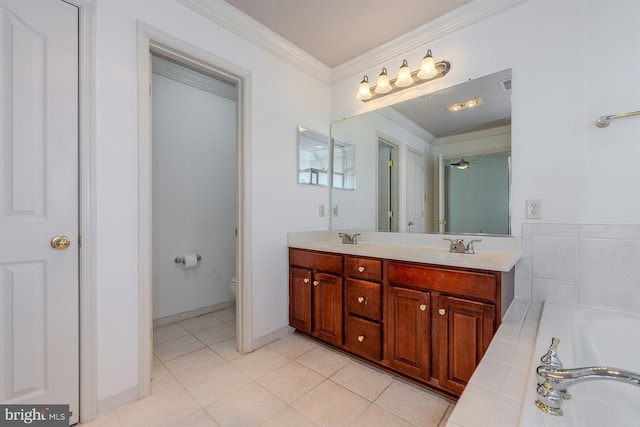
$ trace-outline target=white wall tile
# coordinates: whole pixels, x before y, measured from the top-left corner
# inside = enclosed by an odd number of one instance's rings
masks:
[[[634,278],[637,277],[638,263],[640,259],[637,242],[632,240],[580,239],[580,250],[579,280],[581,284],[587,284],[631,289],[635,287]]]
[[[584,285],[579,287],[578,298],[578,304],[581,305],[607,309],[626,312],[636,313],[640,312],[640,291],[621,289],[606,287],[601,287]]]
[[[578,275],[578,238],[549,237],[533,237],[532,277],[551,279],[565,281],[577,281]]]
[[[579,226],[576,224],[549,224],[541,223],[539,224],[523,224],[523,233],[525,229],[529,236],[541,236],[564,237],[579,237]]]
[[[549,300],[564,303],[573,304],[577,304],[578,288],[578,284],[575,282],[568,282],[537,278],[533,278],[532,283],[532,301],[545,301]]]
[[[636,239],[636,226],[632,225],[580,225],[580,238],[593,238],[616,239],[629,240]]]
[[[516,264],[514,298],[516,299],[531,300],[531,260],[527,258],[521,258],[519,262]]]

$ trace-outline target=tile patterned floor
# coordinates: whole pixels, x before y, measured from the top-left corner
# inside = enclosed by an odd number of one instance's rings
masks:
[[[277,427],[332,426],[375,427],[433,427],[444,426],[453,408],[452,402],[379,371],[298,335],[291,335],[247,355],[241,355],[235,349],[235,321],[233,309],[226,309],[191,319],[154,328],[154,361],[151,393],[148,397],[115,409],[82,426],[101,427],[153,427],[164,426],[187,427],[235,427],[254,426]]]

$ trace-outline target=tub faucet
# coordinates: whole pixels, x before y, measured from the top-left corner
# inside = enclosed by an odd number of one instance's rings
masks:
[[[361,234],[356,234],[352,235],[345,233],[339,233],[339,237],[343,238],[342,239],[342,243],[345,244],[353,244],[353,245],[357,244],[357,237]]]
[[[634,385],[640,387],[640,374],[615,368],[603,366],[563,369],[562,364],[557,357],[557,346],[559,339],[554,337],[548,352],[541,359],[542,365],[538,366],[536,371],[538,383],[536,391],[538,398],[535,403],[540,410],[549,414],[559,416],[564,415],[561,406],[563,401],[572,398],[566,389],[578,383],[595,380],[614,380]]]

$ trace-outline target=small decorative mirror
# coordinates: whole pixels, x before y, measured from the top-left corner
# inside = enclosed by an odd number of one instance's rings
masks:
[[[329,136],[298,126],[298,183],[303,184],[323,186],[328,186],[329,176]]]

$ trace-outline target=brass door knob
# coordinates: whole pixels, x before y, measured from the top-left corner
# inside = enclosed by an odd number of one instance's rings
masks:
[[[427,307],[426,304],[421,304],[419,307],[419,308],[421,311],[425,311]]]
[[[316,286],[319,284],[319,281],[315,280],[317,281],[313,281],[313,285]]]
[[[414,224],[414,222],[413,221],[409,221],[408,224],[408,226],[413,226]]]
[[[308,278],[304,278],[303,281],[305,284],[309,283],[310,281],[310,279]]]
[[[365,267],[361,266],[359,268],[358,266],[358,271],[362,273],[363,272],[365,271]]]
[[[357,300],[359,303],[363,303],[365,299],[363,296],[359,296],[357,299]]]
[[[71,245],[71,241],[67,236],[61,235],[60,236],[56,236],[51,239],[50,244],[54,249],[59,250],[63,250],[67,248]]]
[[[357,337],[357,338],[359,342],[363,342],[365,338],[364,334]]]
[[[444,315],[446,314],[446,310],[442,308],[438,310],[438,311],[440,315]]]

